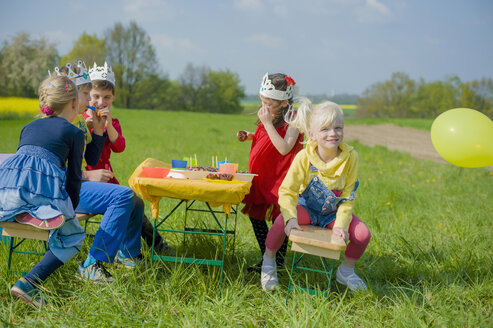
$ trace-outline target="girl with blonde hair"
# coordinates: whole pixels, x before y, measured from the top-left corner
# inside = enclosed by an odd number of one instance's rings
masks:
[[[352,213],[358,182],[358,155],[352,147],[343,142],[344,130],[343,112],[337,104],[327,101],[312,108],[309,99],[303,98],[295,116],[287,112],[286,119],[290,125],[309,136],[306,148],[299,152],[294,159],[279,189],[279,204],[281,212],[268,233],[266,243],[266,250],[263,257],[261,276],[261,285],[264,290],[273,290],[278,284],[275,260],[276,253],[292,229],[302,230],[301,225],[315,225],[334,230],[332,235],[349,243],[345,253],[345,259],[337,270],[336,279],[339,283],[346,285],[352,290],[366,290],[366,285],[354,272],[355,264],[365,251],[370,239],[370,232],[364,223]]]

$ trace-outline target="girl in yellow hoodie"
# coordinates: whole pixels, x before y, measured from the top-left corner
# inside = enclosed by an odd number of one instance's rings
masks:
[[[265,252],[263,258],[261,277],[261,285],[264,290],[273,290],[278,284],[275,260],[275,255],[285,238],[294,229],[302,230],[299,224],[310,224],[332,229],[334,236],[349,243],[345,253],[345,259],[336,272],[336,280],[352,290],[367,289],[366,285],[354,272],[354,265],[364,252],[370,240],[371,236],[367,226],[352,213],[356,191],[358,187],[358,155],[352,147],[343,142],[343,112],[337,104],[327,101],[316,106],[313,111],[309,99],[302,99],[296,115],[286,114],[289,124],[309,136],[307,147],[298,153],[279,189],[279,204],[283,220],[276,219],[267,236]]]

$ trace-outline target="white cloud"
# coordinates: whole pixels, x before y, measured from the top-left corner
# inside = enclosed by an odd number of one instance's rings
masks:
[[[376,0],[367,0],[366,3],[367,6],[375,10],[381,14],[384,15],[388,15],[390,14],[390,10],[382,3],[381,3]]]
[[[39,36],[47,39],[51,43],[55,43],[57,48],[62,55],[69,52],[73,46],[75,40],[73,34],[66,33],[60,30],[55,30],[53,31],[46,31],[39,34]]]
[[[236,0],[234,4],[236,7],[242,10],[255,11],[259,10],[263,8],[263,4],[262,4],[261,0]]]
[[[164,34],[154,34],[150,36],[154,45],[158,51],[162,51],[167,53],[171,52],[180,54],[199,53],[204,53],[204,50],[186,38],[177,38]]]
[[[356,14],[357,20],[361,23],[371,23],[369,24],[378,23],[387,23],[392,16],[392,13],[388,7],[384,4],[376,0],[365,0],[364,6],[358,6],[356,9]]]
[[[257,34],[251,36],[246,39],[247,42],[267,48],[274,49],[279,48],[282,42],[281,38],[274,36],[273,36],[266,34]]]
[[[434,46],[438,46],[442,44],[442,40],[438,38],[427,35],[423,38],[426,44]]]
[[[276,16],[282,18],[288,18],[288,8],[291,9],[295,5],[286,0],[271,0],[267,1],[263,0],[237,0],[234,4],[240,11],[251,12],[257,14],[260,12],[271,13]]]
[[[177,15],[177,11],[175,7],[170,3],[159,0],[127,0],[123,8],[124,12],[128,15],[130,19],[134,19],[140,21],[146,21],[169,20],[175,18]]]

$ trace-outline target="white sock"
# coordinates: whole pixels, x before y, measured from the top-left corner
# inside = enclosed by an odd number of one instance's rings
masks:
[[[350,268],[346,266],[343,264],[342,263],[339,267],[339,271],[344,275],[342,276],[346,276],[346,277],[354,273],[354,267],[352,268]]]
[[[275,266],[275,256],[272,258],[268,257],[264,252],[263,258],[263,262],[262,264],[273,266]]]

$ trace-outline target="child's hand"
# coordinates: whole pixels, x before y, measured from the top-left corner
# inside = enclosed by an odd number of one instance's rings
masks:
[[[268,124],[272,124],[273,116],[272,118],[272,113],[264,106],[262,106],[257,113],[258,117],[263,124],[264,126]]]
[[[298,223],[297,219],[295,218],[291,218],[287,223],[285,227],[285,232],[286,236],[289,236],[291,232],[292,229],[303,230],[303,229]]]
[[[237,137],[240,142],[243,142],[247,140],[251,140],[252,138],[252,133],[244,130],[242,130],[237,132]]]
[[[111,127],[112,123],[112,115],[110,110],[108,109],[110,108],[102,108],[98,110],[98,116],[99,116],[105,119],[105,127],[108,128],[109,124]]]
[[[89,119],[91,123],[91,129],[95,129],[92,131],[98,135],[102,136],[104,132],[105,123],[105,119],[101,116],[97,115],[95,111],[89,110],[88,113],[89,116],[86,120],[87,123]]]
[[[92,110],[88,110],[86,113],[89,115],[87,116],[89,117],[85,118],[86,124],[89,130],[91,130],[93,127],[93,112]]]
[[[349,239],[349,235],[347,231],[341,228],[337,227],[335,228],[333,228],[333,236],[342,240],[347,244],[347,243]]]
[[[86,171],[82,171],[82,180],[88,181],[99,182],[108,182],[114,176],[112,172],[108,170],[102,169],[98,169],[100,170]]]

